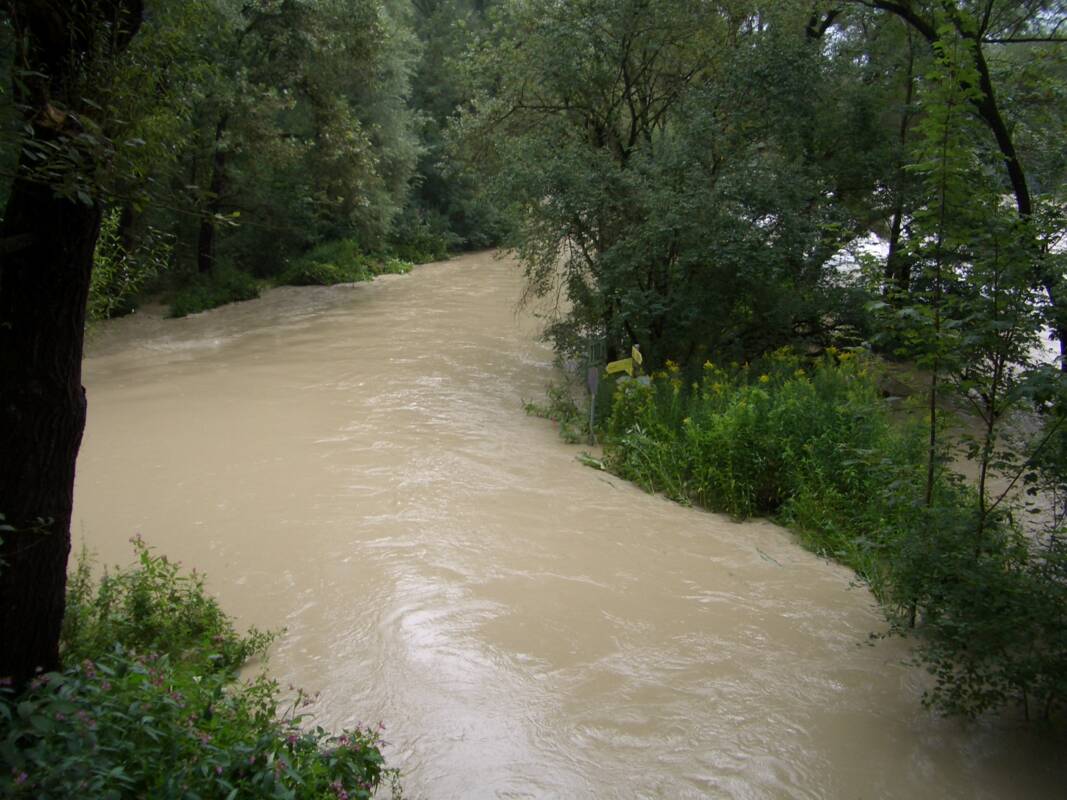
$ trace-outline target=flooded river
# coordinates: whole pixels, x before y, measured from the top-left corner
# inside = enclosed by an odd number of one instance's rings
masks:
[[[919,704],[924,675],[903,663],[908,653],[899,640],[868,647],[867,633],[884,628],[869,593],[850,584],[850,572],[806,553],[771,523],[740,523],[675,505],[576,462],[577,448],[560,443],[550,423],[523,415],[521,400],[538,398],[551,375],[551,354],[535,341],[537,320],[514,311],[521,285],[515,264],[481,253],[359,286],[275,289],[263,298],[176,321],[143,314],[108,324],[92,339],[85,372],[91,412],[78,467],[74,532],[108,563],[130,561],[129,536],[138,532],[157,549],[208,573],[210,588],[241,623],[287,630],[273,650],[271,668],[278,680],[321,692],[313,713],[327,727],[384,721],[389,762],[401,768],[411,798],[1062,798],[1067,776],[1061,747],[1008,721],[967,726],[931,717]]]

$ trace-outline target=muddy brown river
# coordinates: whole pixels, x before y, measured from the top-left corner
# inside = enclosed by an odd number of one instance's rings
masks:
[[[537,399],[552,376],[550,351],[536,342],[537,320],[514,309],[522,284],[513,262],[480,253],[359,286],[276,289],[263,298],[180,320],[163,320],[150,312],[107,324],[92,337],[85,373],[91,411],[77,473],[75,539],[89,544],[106,564],[130,561],[129,537],[137,532],[160,551],[208,573],[210,588],[240,623],[287,630],[272,650],[271,671],[281,681],[321,692],[312,710],[325,727],[385,722],[388,762],[401,768],[410,798],[1062,798],[1067,792],[1064,746],[1008,718],[968,725],[936,718],[920,707],[924,673],[906,665],[907,646],[896,640],[868,646],[868,633],[885,627],[868,591],[852,585],[850,571],[805,552],[772,523],[741,523],[676,505],[578,463],[578,448],[560,442],[551,423],[523,415],[522,398]]]

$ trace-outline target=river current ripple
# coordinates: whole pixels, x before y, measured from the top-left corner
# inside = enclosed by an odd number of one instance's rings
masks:
[[[150,310],[103,326],[91,338],[85,374],[91,412],[77,472],[75,534],[110,564],[130,561],[129,536],[140,532],[152,546],[208,574],[210,588],[241,624],[284,629],[269,666],[277,679],[320,693],[310,711],[327,727],[384,721],[387,760],[401,769],[411,798],[1062,798],[1067,775],[1061,746],[1009,719],[967,725],[934,717],[919,706],[925,675],[907,664],[907,645],[895,639],[870,645],[868,635],[885,629],[873,600],[846,569],[813,556],[768,522],[739,523],[667,502],[576,461],[577,448],[560,443],[550,423],[523,415],[522,399],[536,399],[552,376],[551,353],[536,341],[538,319],[516,309],[522,279],[514,262],[484,252],[358,286],[272,290],[263,298],[175,321]]]

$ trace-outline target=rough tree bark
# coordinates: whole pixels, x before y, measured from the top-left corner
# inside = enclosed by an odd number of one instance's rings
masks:
[[[16,532],[6,534],[0,550],[0,674],[22,687],[37,671],[55,669],[59,664],[58,641],[63,617],[75,463],[84,425],[86,406],[81,380],[82,342],[93,251],[100,224],[100,203],[92,191],[65,196],[32,166],[29,151],[24,145],[0,230],[0,408],[0,509]],[[81,159],[74,179],[81,187],[95,188],[96,150],[76,143],[83,114],[93,109],[83,98],[91,89],[86,80],[92,70],[126,46],[141,23],[141,0],[98,0],[90,3],[55,0],[7,0],[2,7],[21,42],[14,67],[20,74],[14,84],[15,97],[35,141],[52,143]]]

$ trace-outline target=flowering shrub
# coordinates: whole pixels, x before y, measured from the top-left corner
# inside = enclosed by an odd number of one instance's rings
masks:
[[[810,365],[786,351],[774,354],[756,368],[738,366],[728,369],[705,363],[700,380],[685,386],[677,366],[669,362],[664,372],[655,373],[649,385],[629,381],[620,385],[608,424],[608,463],[616,472],[649,488],[662,490],[681,502],[692,502],[739,517],[782,513],[807,526],[802,501],[816,481],[822,490],[846,495],[865,494],[869,489],[859,477],[885,453],[906,451],[921,469],[921,449],[911,432],[892,425],[867,366],[849,354],[831,354]]]

